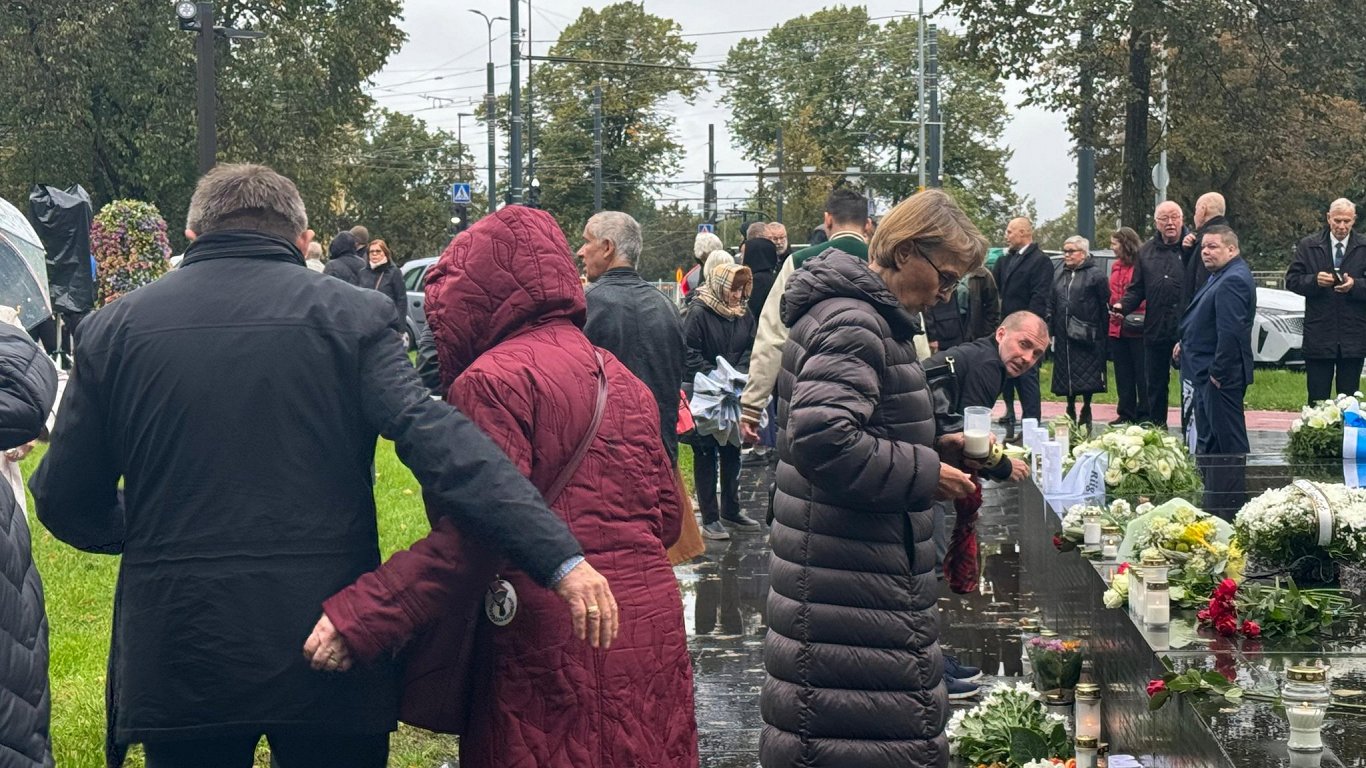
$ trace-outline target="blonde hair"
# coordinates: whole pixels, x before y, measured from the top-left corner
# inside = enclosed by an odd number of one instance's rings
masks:
[[[988,242],[951,197],[938,189],[929,189],[918,193],[898,204],[883,217],[869,245],[869,258],[882,267],[898,269],[898,257],[909,258],[908,251],[916,249],[930,259],[937,253],[949,257],[966,274],[984,264]]]

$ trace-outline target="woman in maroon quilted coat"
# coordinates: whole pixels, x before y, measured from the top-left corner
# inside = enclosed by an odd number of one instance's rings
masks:
[[[681,514],[672,467],[660,437],[652,393],[610,353],[593,348],[581,331],[586,319],[585,297],[567,243],[550,214],[514,205],[484,219],[452,242],[426,278],[426,313],[436,341],[447,399],[481,426],[544,495],[590,429],[598,394],[596,350],[604,362],[608,391],[602,422],[579,466],[551,507],[566,520],[589,560],[609,581],[620,610],[620,631],[609,649],[596,649],[574,636],[568,607],[556,595],[505,564],[498,574],[515,588],[518,605],[510,623],[496,627],[481,611],[476,624],[470,719],[460,738],[461,768],[696,767],[698,760],[691,673],[679,590],[664,551],[679,535]],[[457,580],[488,554],[439,523],[428,536],[326,602],[325,609],[354,656],[362,662],[399,649],[434,621]]]

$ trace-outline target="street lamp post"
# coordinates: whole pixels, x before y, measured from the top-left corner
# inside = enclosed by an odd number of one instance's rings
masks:
[[[492,23],[499,20],[506,21],[506,17],[499,16],[491,18],[478,9],[468,9],[473,13],[485,19],[488,31],[488,59],[486,69],[487,88],[485,101],[488,132],[488,210],[491,214],[496,208],[496,151],[495,116],[496,104],[494,92],[494,71],[492,37]]]
[[[229,39],[261,39],[266,33],[214,26],[214,3],[179,0],[174,7],[181,30],[197,32],[196,51],[197,104],[196,109],[197,135],[197,163],[200,176],[210,170],[216,163],[216,77],[214,57],[214,43],[217,35]]]

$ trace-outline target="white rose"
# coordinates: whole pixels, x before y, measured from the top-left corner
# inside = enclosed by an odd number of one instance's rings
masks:
[[[1155,508],[1151,502],[1144,502],[1135,508],[1134,513],[1136,516],[1145,514]]]
[[[1124,468],[1130,472],[1136,472],[1140,470],[1142,464],[1135,458],[1128,458],[1123,461]]]
[[[1298,433],[1303,428],[1304,424],[1302,419],[1296,419],[1292,421],[1291,428],[1292,433]]]
[[[1307,423],[1310,428],[1317,429],[1322,429],[1327,426],[1327,422],[1323,417],[1315,415],[1309,419]]]
[[[1104,478],[1106,484],[1112,486],[1118,485],[1122,479],[1122,474],[1117,466],[1112,466],[1105,471]]]

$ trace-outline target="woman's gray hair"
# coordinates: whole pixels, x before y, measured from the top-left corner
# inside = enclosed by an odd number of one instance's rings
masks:
[[[214,167],[198,181],[188,209],[186,227],[198,236],[229,229],[259,230],[292,241],[307,229],[306,209],[296,186],[291,180],[266,166],[253,164],[222,164]]]
[[[1068,238],[1064,241],[1064,247],[1079,244],[1084,253],[1089,254],[1090,250],[1089,248],[1090,244],[1086,238],[1079,235],[1075,235]]]
[[[596,238],[611,241],[615,247],[617,257],[624,260],[633,266],[637,264],[642,248],[642,236],[640,226],[636,220],[627,214],[617,211],[604,211],[591,216],[584,228]]]
[[[695,236],[694,247],[694,254],[695,260],[702,262],[707,256],[713,252],[724,248],[723,243],[719,237],[713,233],[709,232],[700,232]]]
[[[737,262],[733,255],[722,248],[719,247],[707,256],[702,268],[702,280],[706,280],[714,268],[722,264],[736,264]]]

